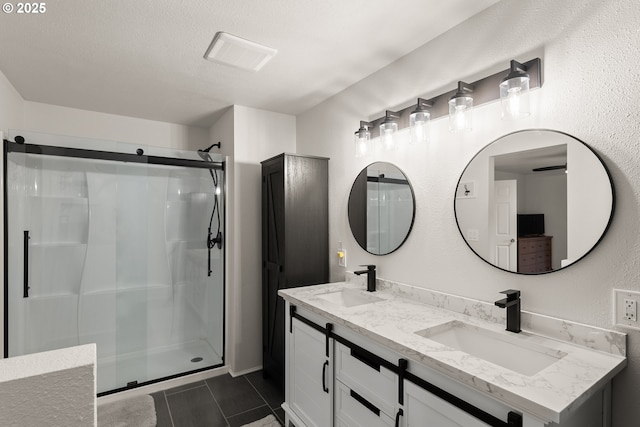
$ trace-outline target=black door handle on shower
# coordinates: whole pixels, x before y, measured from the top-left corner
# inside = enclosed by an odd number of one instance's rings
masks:
[[[325,393],[329,393],[329,389],[326,386],[326,368],[328,367],[329,363],[328,359],[327,361],[325,361],[323,365],[322,376],[322,384],[323,390]]]
[[[24,262],[23,285],[23,298],[29,298],[29,281],[28,277],[29,271],[29,248],[28,246],[30,237],[29,236],[29,230],[24,230]]]

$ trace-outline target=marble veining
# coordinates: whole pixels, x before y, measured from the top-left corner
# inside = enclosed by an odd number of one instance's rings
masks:
[[[521,328],[541,335],[573,343],[596,350],[626,357],[626,333],[609,330],[530,312],[522,311]],[[484,320],[490,322],[504,324],[506,311],[491,303],[439,292],[378,278],[378,289],[387,290],[396,295]],[[363,284],[363,278],[347,272],[345,282]]]
[[[526,312],[522,313],[523,332],[516,334],[504,331],[505,311],[488,303],[402,284],[378,278],[376,296],[381,301],[349,307],[338,305],[317,296],[322,294],[349,289],[366,293],[363,278],[348,274],[345,282],[288,289],[278,292],[285,300],[323,316],[333,323],[346,327],[401,354],[408,359],[422,364],[482,392],[497,398],[512,407],[547,421],[560,422],[576,407],[585,401],[626,366],[626,334],[601,329]],[[459,321],[488,330],[524,347],[545,347],[558,356],[558,361],[531,375],[524,375],[421,336],[416,332],[452,321]]]

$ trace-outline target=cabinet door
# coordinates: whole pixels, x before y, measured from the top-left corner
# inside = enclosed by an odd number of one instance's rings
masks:
[[[263,370],[264,374],[275,380],[282,386],[284,374],[284,300],[276,294],[279,289],[285,288],[283,271],[284,261],[284,169],[281,161],[263,166],[262,177],[262,258],[263,262],[262,275],[263,297]]]
[[[292,332],[289,343],[289,367],[290,407],[307,427],[327,427],[332,425],[331,397],[331,390],[333,386],[333,367],[331,361],[325,354],[325,335],[294,318],[292,322]]]
[[[483,422],[443,400],[417,386],[410,382],[405,381],[405,427],[489,427],[489,425]]]

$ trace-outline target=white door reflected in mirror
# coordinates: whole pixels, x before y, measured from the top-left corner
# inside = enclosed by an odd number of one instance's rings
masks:
[[[558,270],[574,263],[590,252],[603,237],[610,223],[614,208],[614,189],[608,170],[596,153],[581,141],[565,133],[549,130],[525,130],[503,136],[481,150],[469,163],[459,179],[454,205],[456,220],[460,231],[469,247],[486,262],[506,271],[525,274],[540,274]]]

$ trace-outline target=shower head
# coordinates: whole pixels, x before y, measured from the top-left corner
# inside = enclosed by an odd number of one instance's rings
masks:
[[[221,142],[219,142],[209,146],[208,148],[204,149],[198,149],[197,152],[203,160],[210,160],[209,156],[208,154],[213,147],[221,148]]]

